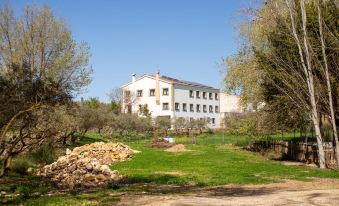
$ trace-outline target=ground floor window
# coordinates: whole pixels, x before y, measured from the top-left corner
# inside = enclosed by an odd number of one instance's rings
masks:
[[[177,111],[181,110],[180,109],[179,103],[175,103],[175,110]]]
[[[162,107],[163,105],[163,110],[169,110],[169,103],[163,103],[163,104]]]

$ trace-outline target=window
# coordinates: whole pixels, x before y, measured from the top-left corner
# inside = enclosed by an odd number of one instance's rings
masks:
[[[192,90],[190,90],[189,93],[190,98],[194,98],[194,94]]]
[[[180,111],[180,107],[179,103],[175,103],[175,111]]]
[[[215,113],[218,113],[219,111],[219,107],[217,106],[215,106]]]
[[[165,96],[169,95],[169,91],[168,88],[163,88],[162,92],[163,90],[162,95]]]
[[[218,100],[218,93],[215,93],[215,100]]]
[[[124,92],[124,96],[126,97],[130,97],[130,93],[132,93],[128,90]]]
[[[190,112],[194,112],[194,105],[192,104],[190,104]]]
[[[213,113],[213,106],[211,104],[209,107],[209,112],[212,113]]]
[[[155,96],[155,89],[150,89],[149,96]]]
[[[143,93],[143,91],[141,90],[137,90],[137,97],[142,97]]]
[[[186,103],[183,103],[182,105],[182,109],[185,113],[187,111],[187,107]]]
[[[198,103],[196,106],[196,112],[200,112],[200,105]]]
[[[169,103],[163,103],[163,110],[169,110]]]
[[[215,118],[212,118],[212,123],[214,126],[215,122]]]
[[[209,93],[209,99],[212,100],[213,100],[213,93]]]
[[[203,105],[203,112],[206,113],[207,111],[207,105]]]
[[[200,92],[198,91],[196,91],[196,98],[200,99]]]
[[[207,99],[207,95],[206,92],[203,92],[203,99]]]

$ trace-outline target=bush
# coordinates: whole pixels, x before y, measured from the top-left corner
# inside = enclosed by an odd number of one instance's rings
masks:
[[[32,152],[30,156],[31,156],[34,162],[42,164],[49,164],[55,161],[56,157],[56,151],[54,146],[50,143],[43,145]]]
[[[21,175],[26,175],[27,173],[27,169],[32,165],[29,159],[25,157],[19,157],[13,160],[10,168],[11,170],[12,171]]]

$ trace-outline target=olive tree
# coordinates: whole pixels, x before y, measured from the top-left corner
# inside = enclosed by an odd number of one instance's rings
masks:
[[[54,135],[51,130],[52,126],[46,117],[53,111],[55,106],[67,104],[91,81],[90,76],[92,70],[89,64],[89,48],[86,43],[77,43],[73,38],[70,30],[62,19],[57,19],[49,8],[45,6],[41,8],[28,6],[24,9],[22,16],[16,16],[10,6],[6,6],[0,10],[0,131],[0,159],[3,164],[1,168],[0,177],[6,173],[12,157],[39,145],[41,141]]]

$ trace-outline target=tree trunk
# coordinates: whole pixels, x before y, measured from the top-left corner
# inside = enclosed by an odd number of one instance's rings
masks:
[[[313,67],[309,50],[307,27],[306,28],[307,21],[305,5],[305,1],[303,0],[300,1],[300,5],[302,21],[302,37],[303,43],[300,41],[296,27],[294,16],[295,16],[295,8],[294,1],[289,0],[285,0],[289,11],[291,22],[292,29],[291,31],[294,38],[298,47],[299,55],[301,64],[305,77],[307,85],[308,92],[310,104],[309,113],[314,126],[318,147],[319,168],[326,168],[325,161],[325,156],[322,143],[323,141],[319,124],[318,110],[316,102],[315,88],[314,84]],[[292,6],[292,1],[293,3],[293,9]]]
[[[330,116],[332,128],[334,136],[334,141],[335,145],[333,145],[333,149],[334,149],[336,156],[337,163],[337,167],[339,167],[339,142],[337,128],[336,124],[334,108],[333,103],[332,89],[331,84],[328,66],[326,53],[325,48],[325,40],[323,35],[322,22],[322,18],[320,6],[320,2],[318,1],[317,3],[318,15],[319,31],[321,43],[322,53],[324,64],[325,75],[326,79],[328,96],[329,102],[330,112]]]
[[[0,178],[6,175],[10,169],[12,157],[10,155],[6,155],[6,156],[3,160],[2,165],[0,171]]]
[[[312,114],[312,120],[314,125],[316,138],[318,147],[318,153],[319,167],[322,168],[326,168],[325,159],[325,155],[323,145],[323,140],[322,138],[320,129],[317,115]]]

